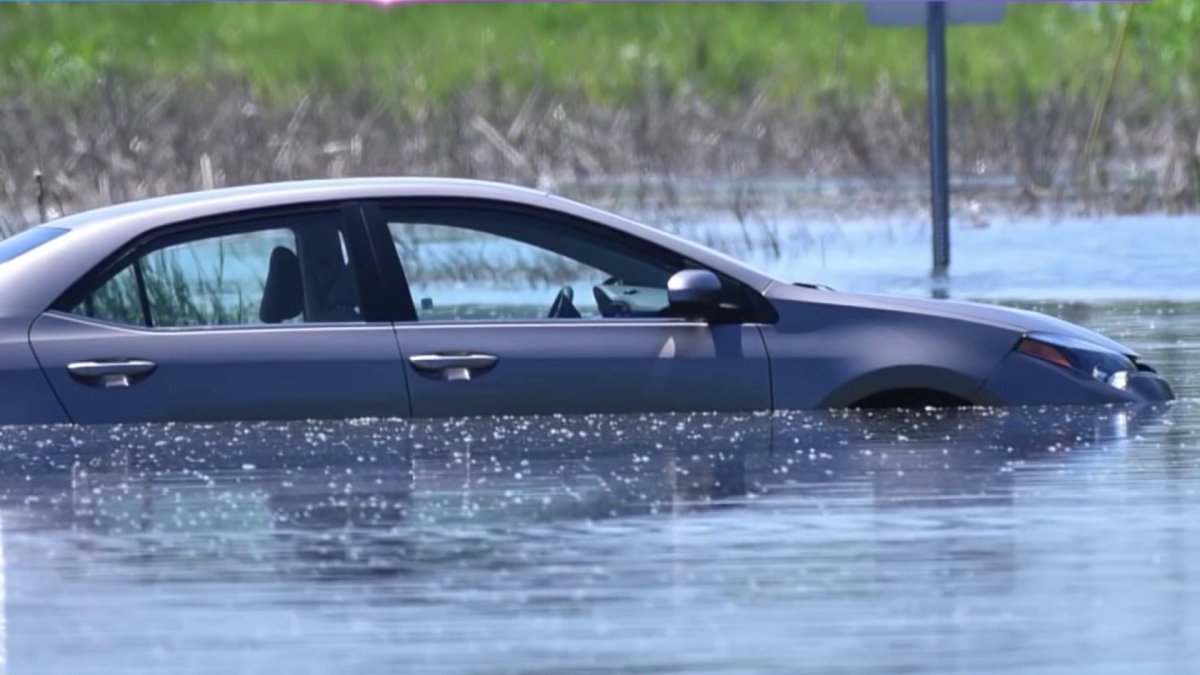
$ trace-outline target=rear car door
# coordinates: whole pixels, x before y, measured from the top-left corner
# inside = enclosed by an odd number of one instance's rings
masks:
[[[391,322],[373,317],[370,294],[378,292],[377,276],[358,208],[330,205],[282,210],[165,227],[128,246],[80,282],[32,325],[31,345],[52,387],[72,421],[83,423],[162,421],[332,418],[409,415],[407,391]]]
[[[404,360],[414,416],[573,413],[630,413],[660,411],[750,411],[771,409],[769,368],[762,337],[742,287],[734,280],[722,279],[730,302],[741,306],[726,320],[716,323],[672,316],[667,304],[666,281],[675,272],[695,264],[671,252],[595,224],[534,207],[467,200],[409,200],[382,204],[367,210],[376,252],[407,320],[396,323],[396,337]]]

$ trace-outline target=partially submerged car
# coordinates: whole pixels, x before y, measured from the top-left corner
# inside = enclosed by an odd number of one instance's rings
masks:
[[[812,408],[1114,403],[1169,400],[1172,389],[1137,353],[1092,331],[1036,313],[962,302],[852,294],[780,281],[712,250],[622,217],[539,191],[480,181],[398,178],[296,182],[215,190],[132,202],[67,217],[0,241],[0,423],[118,422],[686,411],[759,411]]]

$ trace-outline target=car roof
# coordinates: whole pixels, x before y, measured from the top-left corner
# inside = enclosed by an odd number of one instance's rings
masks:
[[[192,211],[182,218],[201,217],[288,204],[413,196],[456,196],[536,204],[552,197],[548,192],[508,184],[469,179],[426,177],[370,177],[279,182],[203,190],[135,200],[95,209],[64,217],[48,223],[56,227],[71,229],[137,216],[138,220],[151,222],[179,220],[181,211]]]

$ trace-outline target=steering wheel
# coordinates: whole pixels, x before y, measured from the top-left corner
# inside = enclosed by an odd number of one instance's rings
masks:
[[[570,286],[564,285],[557,294],[552,304],[548,314],[548,318],[581,318],[581,314],[573,303],[573,290]]]

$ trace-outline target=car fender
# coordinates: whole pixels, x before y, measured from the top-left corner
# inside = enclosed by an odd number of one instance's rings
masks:
[[[977,403],[993,402],[977,395],[991,373],[1021,338],[1021,332],[1008,327],[875,305],[840,302],[839,294],[799,289],[786,297],[770,297],[780,316],[778,323],[761,326],[771,365],[774,408],[779,409],[800,409],[851,405],[871,395],[893,389],[931,389]]]

